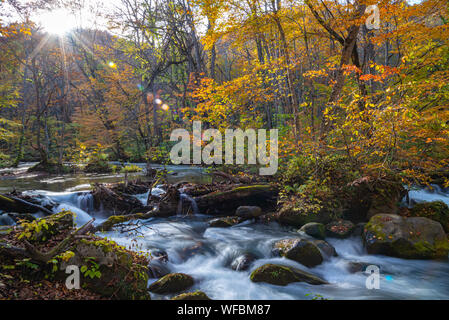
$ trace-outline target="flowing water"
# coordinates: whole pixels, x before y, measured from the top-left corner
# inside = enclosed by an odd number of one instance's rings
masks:
[[[182,205],[189,204],[193,215],[184,216],[180,215],[170,218],[154,218],[140,222],[141,228],[128,232],[114,231],[98,235],[114,240],[125,247],[144,252],[165,251],[170,259],[166,266],[170,272],[182,272],[193,276],[196,282],[192,290],[202,290],[213,299],[241,299],[245,300],[274,299],[310,299],[317,296],[321,296],[327,299],[449,299],[449,261],[431,261],[407,260],[367,254],[359,237],[343,240],[327,239],[337,249],[338,257],[329,258],[320,266],[309,269],[293,261],[272,256],[272,246],[275,241],[298,236],[297,232],[293,229],[273,223],[268,225],[247,221],[239,225],[225,229],[207,227],[210,217],[199,214],[193,199],[183,194],[181,201]],[[35,178],[28,176],[15,179],[0,180],[0,192],[10,191],[14,187],[19,190],[30,190],[28,194],[40,197],[43,203],[50,202],[57,204],[54,211],[71,210],[77,214],[77,224],[81,225],[95,217],[98,223],[104,219],[100,212],[93,210],[93,200],[89,193],[90,183],[122,181],[123,177],[116,175],[68,175],[60,177]],[[291,284],[285,287],[254,283],[249,280],[250,271],[266,263],[273,263],[296,267],[317,275],[328,281],[330,285],[314,286],[303,283]],[[361,272],[353,274],[346,269],[351,261],[380,266],[381,273],[379,290],[369,290],[365,287],[368,275]],[[449,204],[449,193],[439,188],[410,191],[409,203],[427,201],[441,200]],[[173,179],[179,181],[207,182],[210,178],[199,169],[172,166]],[[247,252],[258,258],[248,271],[233,271],[230,267],[231,262]],[[149,193],[136,196],[145,205]],[[0,215],[0,224],[12,223]],[[164,191],[157,188],[151,193],[159,195]],[[154,299],[165,299],[169,297],[152,295]]]

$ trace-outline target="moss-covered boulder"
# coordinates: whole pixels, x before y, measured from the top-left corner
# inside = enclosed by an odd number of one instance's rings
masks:
[[[274,251],[284,257],[302,264],[307,267],[312,268],[316,266],[321,264],[324,260],[320,250],[313,242],[306,240],[297,238],[295,239],[288,239],[279,241],[274,244]]]
[[[440,223],[426,218],[418,217],[405,218],[397,215],[391,215],[381,214],[373,217],[365,227],[363,237],[366,248],[370,254],[382,254],[390,256],[408,259],[447,259],[449,252],[449,243],[446,235]]]
[[[338,220],[340,221],[335,221],[330,223],[326,225],[326,235],[330,237],[336,238],[343,239],[347,238],[351,236],[355,228],[355,226],[352,222],[343,220]]]
[[[251,219],[260,217],[263,213],[262,209],[260,207],[256,206],[242,206],[236,209],[236,216],[245,219]]]
[[[211,300],[204,292],[200,291],[195,291],[197,292],[185,293],[181,294],[172,298],[171,300],[184,301],[196,301],[194,300],[200,301],[204,301]]]
[[[194,285],[194,279],[190,276],[186,274],[180,273],[173,273],[167,275],[150,285],[149,290],[150,291],[157,294],[164,294],[177,293],[185,290],[189,288]]]
[[[299,231],[303,232],[308,235],[317,239],[324,240],[326,236],[326,232],[325,225],[324,225],[320,223],[309,223],[305,225],[299,230]]]
[[[309,223],[317,223],[326,224],[332,221],[335,214],[332,208],[327,207],[323,207],[315,211],[307,204],[305,200],[301,199],[295,202],[282,204],[282,206],[276,215],[276,220],[280,223],[286,225],[295,227],[300,228]]]
[[[434,202],[420,203],[415,205],[410,211],[410,215],[413,217],[422,217],[430,219],[439,222],[443,227],[446,233],[449,233],[449,208],[444,202],[440,201],[436,201]]]
[[[90,290],[107,298],[125,300],[135,300],[150,299],[147,289],[148,277],[147,272],[147,259],[143,256],[127,250],[114,242],[99,238],[93,239],[83,239],[77,242],[67,253],[62,256],[61,270],[65,270],[67,266],[72,265],[80,266],[82,287]]]
[[[314,275],[299,269],[285,266],[271,264],[267,264],[258,268],[252,272],[250,277],[251,281],[258,283],[258,282],[262,282],[280,286],[285,286],[291,283],[300,282],[305,282],[314,285],[318,285],[327,284],[326,281]]]
[[[226,228],[231,227],[238,224],[241,221],[240,218],[236,217],[223,217],[225,218],[220,218],[214,219],[209,222],[209,227],[214,228]]]

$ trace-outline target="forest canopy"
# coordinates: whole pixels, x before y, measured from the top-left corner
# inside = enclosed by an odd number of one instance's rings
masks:
[[[365,176],[380,178],[393,176],[405,182],[429,183],[430,177],[448,167],[449,35],[449,4],[445,0],[401,1],[264,0],[225,1],[219,0],[117,0],[106,11],[95,1],[89,10],[97,25],[75,24],[87,12],[81,1],[26,1],[0,0],[0,166],[17,166],[22,160],[62,166],[65,162],[85,162],[95,156],[110,160],[140,162],[168,162],[170,132],[178,128],[192,129],[192,121],[200,120],[206,128],[279,129],[279,160],[289,184],[303,183],[297,173],[300,167],[325,182],[325,171],[337,165],[354,173],[354,178]],[[43,12],[65,13],[68,21],[75,21],[70,28],[42,23]],[[378,7],[380,22],[379,29],[367,28],[367,6]]]

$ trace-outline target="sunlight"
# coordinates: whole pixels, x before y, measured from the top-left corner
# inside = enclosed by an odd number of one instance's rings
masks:
[[[52,11],[46,12],[40,15],[38,19],[38,23],[42,26],[45,31],[51,34],[62,36],[66,34],[72,30],[76,28],[77,24],[76,18],[68,11],[64,9],[57,9]]]

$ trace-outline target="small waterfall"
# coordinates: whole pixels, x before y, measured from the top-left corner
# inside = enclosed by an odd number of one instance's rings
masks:
[[[418,189],[413,189],[409,191],[409,196],[404,201],[408,207],[411,207],[417,203],[439,201],[441,201],[449,205],[449,192],[437,185],[430,185],[432,187],[423,189],[422,188]]]
[[[177,214],[180,215],[183,213],[183,206],[184,202],[186,202],[190,203],[190,207],[192,210],[193,211],[192,214],[195,215],[199,214],[199,211],[198,206],[195,200],[190,196],[184,193],[181,193],[180,196],[180,200],[178,206]]]
[[[92,213],[94,210],[94,200],[93,195],[89,192],[90,193],[85,193],[77,194],[76,203],[75,203],[77,207],[88,213]]]

